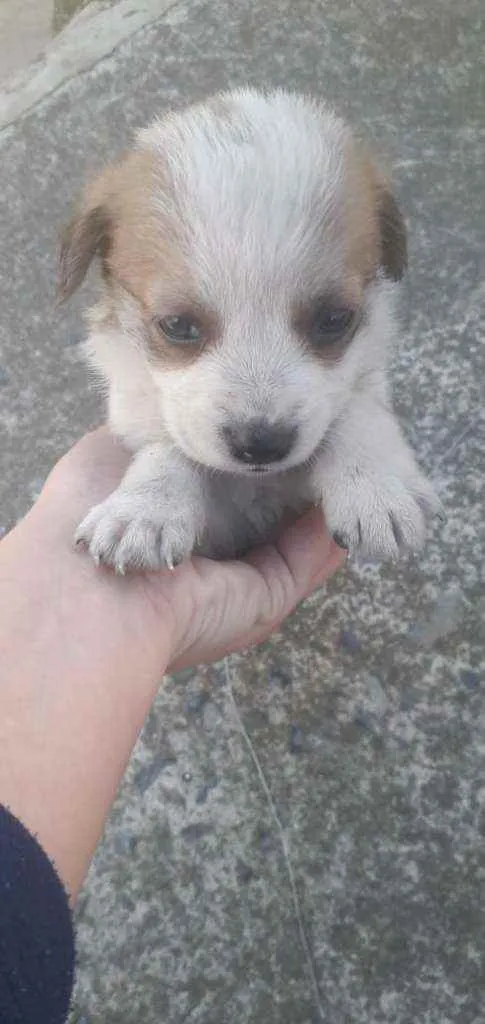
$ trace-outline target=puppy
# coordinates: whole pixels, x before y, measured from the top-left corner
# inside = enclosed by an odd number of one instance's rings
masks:
[[[117,165],[107,169],[88,189],[63,238],[60,257],[60,299],[66,299],[80,285],[94,256],[101,258],[103,297],[89,315],[88,359],[106,384],[110,428],[134,454],[119,488],[88,513],[75,535],[95,559],[119,570],[171,568],[197,551],[212,557],[232,557],[275,536],[284,514],[322,503],[328,527],[341,547],[373,557],[390,558],[422,546],[428,518],[439,509],[433,490],[420,471],[394,417],[388,387],[388,356],[397,332],[395,306],[399,284],[406,267],[406,233],[403,219],[388,185],[344,122],[322,103],[283,91],[262,94],[249,89],[219,95],[179,113],[168,114],[138,134],[134,147]]]

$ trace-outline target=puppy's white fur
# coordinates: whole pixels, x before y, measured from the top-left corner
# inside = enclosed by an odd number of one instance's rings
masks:
[[[432,489],[419,470],[390,409],[387,379],[388,349],[396,334],[395,299],[405,262],[404,227],[390,191],[341,120],[320,103],[282,91],[266,94],[245,90],[221,96],[157,121],[139,134],[132,155],[90,189],[64,240],[61,261],[62,295],[69,295],[81,280],[94,253],[103,259],[104,296],[91,315],[86,352],[107,385],[110,428],[134,451],[134,459],[118,489],[87,516],[76,534],[96,558],[119,569],[172,566],[195,551],[229,557],[274,536],[283,514],[322,501],[329,528],[348,549],[388,558],[423,544],[427,517],[439,507]],[[310,305],[317,297],[337,294],[358,309],[358,323],[351,339],[334,354],[309,343],[296,328],[296,311]],[[223,431],[229,425],[263,420],[270,425],[291,424],[296,438],[283,458],[260,471],[234,458]],[[195,306],[216,323],[211,341],[189,356],[153,338],[153,319],[177,314]]]

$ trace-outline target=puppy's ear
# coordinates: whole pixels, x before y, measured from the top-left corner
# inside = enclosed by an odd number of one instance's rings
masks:
[[[388,184],[383,181],[377,183],[376,197],[380,247],[379,262],[384,275],[392,280],[397,281],[401,280],[407,268],[407,234],[404,219],[397,202]]]
[[[106,167],[86,189],[76,212],[61,234],[59,255],[57,301],[61,303],[70,297],[81,284],[94,257],[98,256],[105,262],[109,254],[112,242],[117,195],[119,191],[121,164]]]
[[[388,280],[400,281],[407,267],[407,236],[405,222],[387,176],[366,144],[352,138],[348,144],[346,168],[348,193],[350,200],[348,208],[352,216],[351,231],[361,264],[364,268],[366,279],[371,280],[379,269]]]
[[[59,259],[59,273],[57,293],[57,301],[61,303],[68,299],[81,284],[84,279],[90,264],[96,254],[105,259],[109,250],[111,233],[110,214],[107,206],[101,204],[88,209],[81,210],[75,214],[65,228],[61,236]]]

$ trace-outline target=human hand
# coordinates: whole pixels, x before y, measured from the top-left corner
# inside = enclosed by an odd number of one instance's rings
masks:
[[[32,510],[0,543],[0,648],[2,652],[2,681],[0,687],[0,798],[38,837],[56,865],[73,900],[79,891],[126,765],[165,672],[212,661],[265,639],[296,605],[340,565],[344,555],[327,534],[320,511],[314,510],[283,531],[277,545],[255,550],[242,560],[220,563],[196,556],[173,571],[117,575],[74,547],[75,527],[93,504],[102,500],[117,486],[130,456],[103,428],[83,438],[57,463]]]
[[[315,508],[283,531],[277,544],[257,549],[238,561],[219,562],[196,556],[171,572],[141,573],[119,578],[106,568],[96,568],[83,552],[76,553],[72,571],[97,575],[100,586],[119,593],[120,612],[132,626],[134,619],[145,643],[153,645],[164,632],[164,651],[169,650],[169,668],[174,670],[216,660],[231,652],[259,643],[268,637],[300,602],[327,579],[346,558],[326,531],[321,512]],[[43,516],[57,542],[72,549],[75,527],[90,507],[108,495],[118,483],[129,460],[129,455],[104,427],[83,437],[55,466],[31,515]]]

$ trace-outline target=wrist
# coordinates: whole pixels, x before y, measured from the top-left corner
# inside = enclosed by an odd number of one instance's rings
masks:
[[[170,658],[173,644],[173,614],[162,592],[153,595],[141,577],[120,578],[99,568],[73,548],[71,524],[59,512],[59,502],[41,499],[33,510],[0,544],[0,648],[2,652],[2,684],[0,688],[0,802],[6,803],[36,836],[54,861],[72,897],[78,891],[131,752],[148,713]]]

